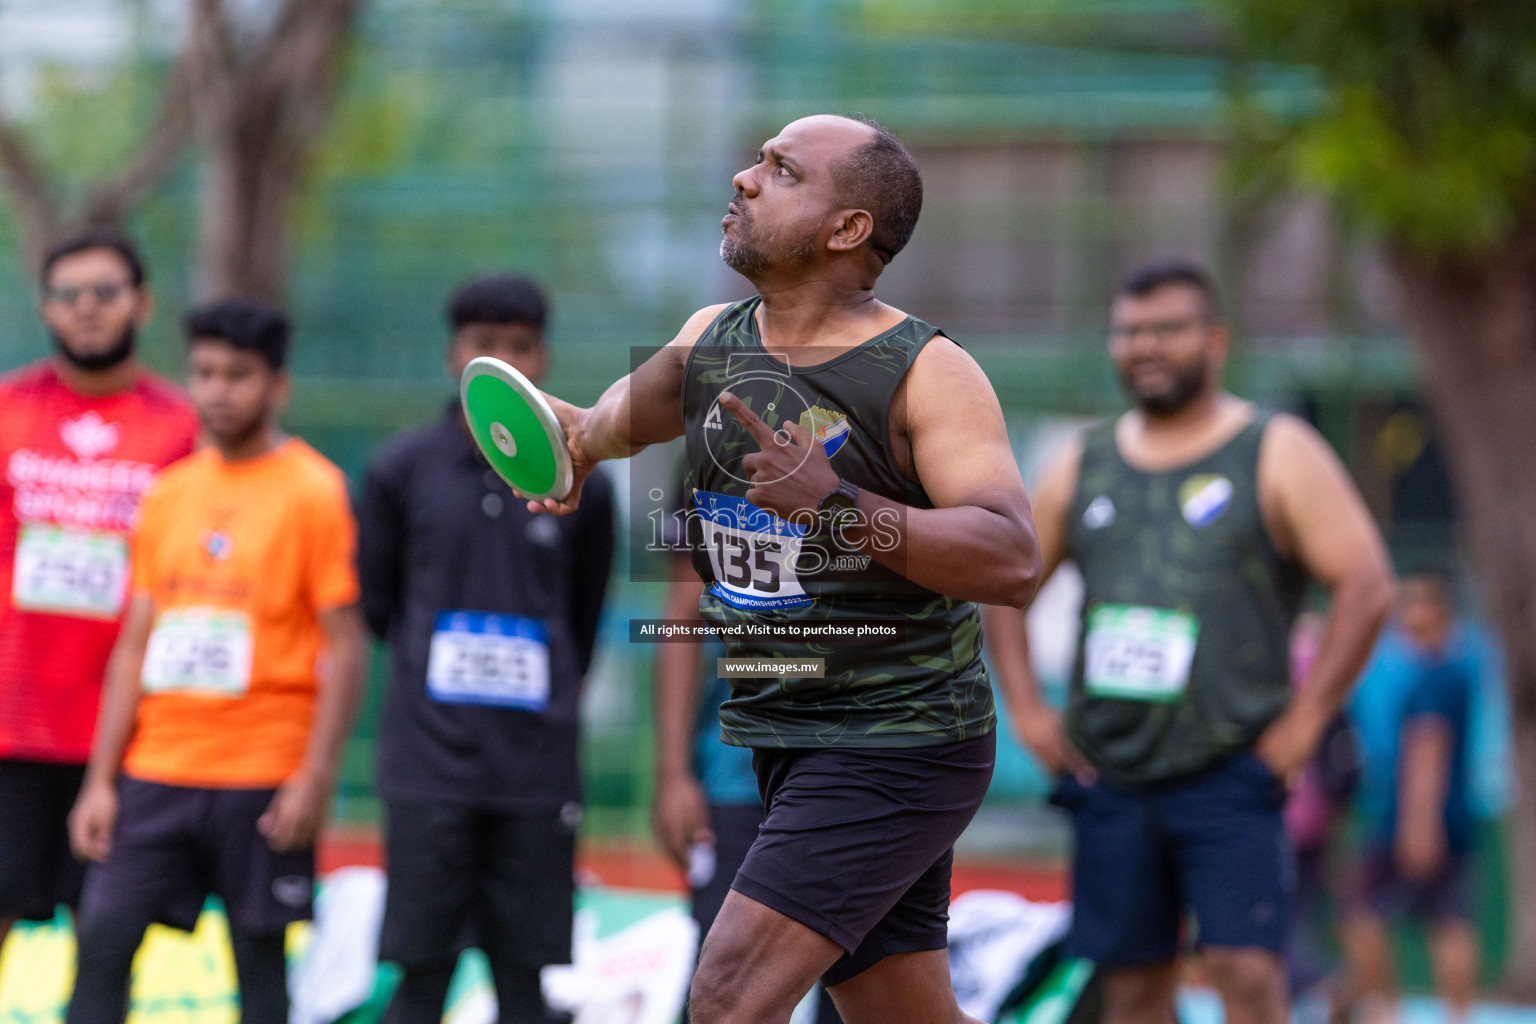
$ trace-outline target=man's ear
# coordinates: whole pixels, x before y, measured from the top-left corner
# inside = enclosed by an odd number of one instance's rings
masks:
[[[1231,338],[1230,331],[1226,324],[1218,321],[1207,328],[1211,353],[1211,365],[1218,384],[1220,380],[1231,349]]]
[[[831,232],[827,242],[828,248],[836,252],[850,251],[858,248],[869,240],[873,231],[873,217],[868,211],[861,209],[845,209],[837,212],[831,222]]]
[[[141,329],[147,325],[152,318],[156,305],[154,293],[147,284],[139,287],[133,319],[135,328]]]
[[[291,376],[286,368],[281,368],[274,371],[274,377],[272,394],[273,400],[273,407],[275,411],[281,411],[285,409],[289,401],[291,390]]]

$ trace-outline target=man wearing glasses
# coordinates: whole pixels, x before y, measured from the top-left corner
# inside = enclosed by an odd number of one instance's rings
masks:
[[[1081,570],[1085,589],[1077,660],[1064,719],[1042,700],[1031,668],[1021,612],[993,608],[986,624],[987,641],[1015,731],[1060,782],[1053,800],[1071,814],[1076,836],[1071,953],[1092,960],[1105,975],[1105,1024],[1166,1024],[1172,1017],[1182,922],[1190,911],[1197,921],[1196,942],[1231,1023],[1282,1024],[1290,1018],[1283,961],[1289,861],[1280,813],[1287,781],[1311,756],[1324,728],[1338,711],[1393,603],[1393,578],[1381,539],[1344,467],[1312,427],[1291,416],[1271,414],[1224,391],[1220,380],[1230,342],[1207,275],[1188,263],[1145,267],[1122,284],[1112,306],[1109,350],[1133,409],[1088,430],[1051,463],[1032,492],[1045,576],[1068,558]],[[1289,636],[1310,576],[1332,595],[1325,632],[1307,682],[1294,694],[1289,681]]]
[[[128,582],[128,541],[142,493],[156,471],[192,451],[197,422],[179,389],[141,367],[134,354],[136,336],[154,309],[141,258],[132,242],[115,232],[95,231],[63,241],[46,254],[41,273],[41,317],[53,341],[53,356],[0,378],[0,670],[0,944],[15,919],[51,920],[58,904],[76,905],[84,870],[70,855],[66,825],[89,755],[105,664],[117,634]]]

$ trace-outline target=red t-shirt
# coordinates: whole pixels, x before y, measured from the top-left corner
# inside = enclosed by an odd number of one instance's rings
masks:
[[[64,384],[51,362],[41,362],[0,378],[0,602],[0,758],[83,764],[89,755],[105,665],[117,635],[129,588],[128,538],[136,523],[140,498],[156,471],[191,452],[198,424],[181,391],[161,378],[145,372],[125,391],[102,397],[81,395]]]

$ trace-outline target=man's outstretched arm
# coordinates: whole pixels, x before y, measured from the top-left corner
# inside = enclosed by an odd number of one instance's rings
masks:
[[[564,431],[573,466],[573,488],[564,500],[528,501],[529,511],[560,515],[574,510],[579,502],[582,485],[594,466],[605,460],[626,458],[651,445],[680,437],[684,429],[681,396],[684,372],[690,351],[698,339],[726,306],[716,305],[702,309],[690,317],[676,337],[629,374],[610,385],[591,408],[581,408],[546,395]]]

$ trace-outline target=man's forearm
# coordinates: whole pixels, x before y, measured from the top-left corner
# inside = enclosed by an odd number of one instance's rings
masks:
[[[858,494],[858,522],[843,532],[844,541],[915,583],[955,599],[1022,608],[1032,599],[1040,583],[1041,558],[1036,534],[1027,516],[970,504],[938,509],[914,509],[863,489]]]
[[[995,680],[1005,703],[1014,715],[1028,712],[1044,702],[1030,659],[1026,611],[1008,606],[988,605],[982,608],[985,647]]]
[[[680,356],[668,349],[664,349],[643,366],[609,386],[595,404],[579,413],[576,441],[583,458],[591,463],[630,457],[651,444],[663,443],[682,435],[683,429],[679,381],[674,379],[674,363]]]
[[[632,438],[631,405],[631,377],[626,376],[610,386],[593,406],[581,412],[577,433],[582,454],[592,462],[626,458],[645,448],[645,443],[638,443]]]
[[[1409,722],[1402,738],[1401,770],[1399,783],[1400,827],[1404,832],[1420,836],[1434,836],[1443,829],[1444,809],[1449,780],[1452,743],[1449,727],[1437,720]]]
[[[1297,706],[1306,710],[1320,723],[1325,723],[1338,713],[1365,664],[1393,604],[1394,588],[1389,571],[1374,565],[1365,565],[1344,578],[1334,589],[1323,636],[1311,673],[1296,699]]]
[[[106,671],[95,736],[87,768],[87,783],[110,785],[116,781],[135,727],[137,711],[141,697],[140,676],[144,646],[123,638],[114,648]]]

